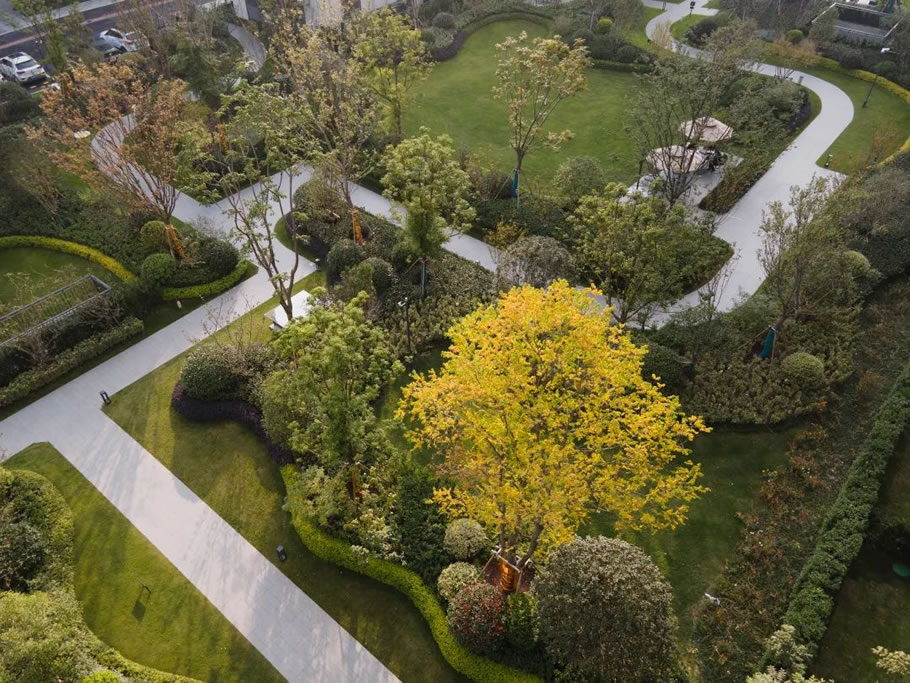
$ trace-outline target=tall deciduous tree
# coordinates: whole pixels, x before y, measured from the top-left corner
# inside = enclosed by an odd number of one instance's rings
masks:
[[[515,154],[515,167],[516,187],[524,158],[538,143],[543,143],[555,150],[562,143],[571,138],[572,133],[568,130],[543,134],[543,128],[561,102],[586,88],[584,69],[590,64],[583,40],[576,40],[573,46],[567,46],[559,37],[529,39],[525,31],[516,38],[511,36],[496,46],[500,54],[496,74],[498,84],[493,87],[493,97],[506,103],[510,131],[509,143]]]
[[[415,86],[429,75],[433,63],[418,30],[414,28],[405,16],[386,8],[373,12],[363,12],[355,15],[352,28],[355,36],[353,47],[355,57],[363,62],[370,87],[386,107],[386,127],[396,140],[402,140],[402,112],[413,95]]]
[[[263,389],[266,403],[281,406],[289,417],[290,445],[301,454],[314,456],[327,471],[349,471],[354,492],[358,491],[357,478],[360,465],[369,465],[383,452],[381,431],[372,405],[380,393],[402,369],[395,357],[384,331],[366,319],[362,307],[366,297],[362,295],[346,304],[315,308],[306,318],[294,320],[271,346],[287,367],[268,376]]]
[[[625,187],[612,183],[600,194],[583,197],[570,221],[575,260],[580,273],[592,279],[605,295],[617,320],[622,324],[637,319],[644,322],[661,306],[671,303],[684,294],[687,285],[697,284],[705,269],[717,264],[729,253],[729,247],[711,236],[709,227],[694,222],[682,206],[669,207],[663,198],[636,195],[624,199]]]
[[[779,202],[772,202],[764,214],[761,226],[762,244],[758,256],[766,277],[765,287],[778,306],[778,325],[788,319],[804,316],[817,310],[824,302],[833,300],[844,302],[837,295],[847,283],[844,277],[850,270],[844,266],[844,236],[838,220],[832,220],[830,216],[821,217],[834,186],[830,178],[816,177],[804,187],[793,186],[788,209]]]
[[[354,240],[363,242],[358,210],[352,197],[355,184],[375,167],[376,159],[368,143],[376,130],[378,119],[375,93],[369,87],[364,64],[352,55],[352,34],[340,28],[300,26],[296,31],[286,27],[280,28],[273,40],[273,54],[279,66],[287,75],[307,120],[306,132],[317,145],[313,155],[323,172],[339,190],[350,210]]]
[[[386,188],[384,195],[403,204],[407,211],[404,238],[409,247],[420,259],[422,268],[421,287],[425,294],[426,260],[439,254],[443,244],[454,232],[464,232],[470,228],[475,212],[468,200],[470,193],[470,181],[468,175],[458,164],[451,138],[444,134],[434,139],[429,136],[427,129],[422,128],[420,136],[403,140],[399,145],[386,149],[383,161],[387,171],[381,182]]]
[[[168,228],[169,241],[178,256],[182,256],[179,239],[171,222],[178,195],[174,185],[177,178],[181,114],[184,106],[185,85],[180,81],[160,81],[152,87],[128,65],[119,62],[115,64],[100,63],[91,67],[81,64],[73,65],[61,91],[48,90],[43,94],[41,104],[48,121],[37,137],[47,135],[58,144],[58,149],[77,153],[64,158],[79,172],[85,173],[84,157],[79,154],[80,139],[90,140],[91,158],[97,168],[127,191],[130,196],[143,198],[159,215]],[[96,130],[94,137],[85,135]]]
[[[678,398],[663,395],[658,386],[642,378],[641,369],[645,349],[636,347],[621,327],[611,324],[609,311],[602,311],[589,292],[575,290],[562,280],[541,291],[527,286],[506,292],[495,305],[481,308],[457,323],[449,332],[452,343],[441,371],[417,377],[406,387],[397,416],[414,424],[407,436],[416,447],[431,447],[445,457],[439,472],[453,484],[434,490],[434,499],[449,517],[470,517],[484,525],[513,565],[523,567],[538,549],[545,555],[558,545],[569,542],[595,505],[616,513],[620,529],[672,529],[685,521],[689,502],[706,489],[697,484],[701,468],[684,459],[688,452],[683,442],[708,429],[699,418],[682,414]]]
[[[311,152],[311,144],[304,131],[306,121],[296,94],[282,95],[274,84],[240,86],[224,103],[221,114],[231,112],[229,124],[219,125],[220,149],[204,145],[185,145],[181,152],[180,177],[183,186],[194,186],[198,193],[212,192],[211,201],[224,195],[229,207],[226,212],[233,221],[232,232],[244,250],[266,273],[289,320],[293,317],[292,296],[300,259],[297,249],[292,252],[277,243],[273,226],[284,216],[289,235],[295,234],[295,222],[304,217],[293,210],[293,194],[303,180],[302,162]]]

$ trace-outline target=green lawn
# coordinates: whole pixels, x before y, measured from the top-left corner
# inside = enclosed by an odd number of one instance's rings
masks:
[[[282,544],[288,549],[288,561],[274,564],[404,681],[437,681],[460,680],[444,660],[421,615],[402,594],[368,578],[344,570],[315,558],[305,549],[291,525],[289,516],[282,508],[286,493],[277,467],[259,440],[244,428],[232,423],[206,424],[187,421],[170,411],[169,399],[184,357],[177,358],[115,395],[107,413],[266,556],[273,561],[275,545]],[[271,302],[250,313],[260,335],[266,333],[261,314],[276,303]],[[301,284],[308,287],[317,284],[323,273],[316,273]]]
[[[415,134],[420,126],[426,126],[435,134],[448,133],[459,147],[467,147],[506,173],[514,167],[514,155],[508,145],[507,115],[504,103],[493,100],[491,90],[495,82],[496,56],[495,45],[508,36],[525,31],[532,37],[545,35],[544,27],[524,21],[505,21],[491,24],[472,34],[456,57],[436,65],[431,76],[423,86],[415,104],[405,116],[405,129],[408,134]],[[556,153],[542,146],[532,151],[523,164],[524,180],[532,185],[541,186],[549,180],[561,162],[572,156],[587,155],[597,157],[603,164],[610,180],[632,182],[637,172],[638,153],[633,139],[622,129],[626,122],[627,94],[637,85],[637,76],[631,73],[597,70],[587,72],[588,90],[561,103],[545,130],[552,131],[571,130],[576,136]]]
[[[86,623],[102,640],[128,658],[152,667],[208,681],[282,681],[282,676],[167,559],[89,482],[50,445],[43,443],[29,447],[6,462],[6,467],[34,471],[49,479],[60,491],[72,509],[75,529],[74,575],[75,591],[82,607]],[[140,592],[144,584],[152,593]]]
[[[826,69],[815,67],[804,70],[808,73],[828,81],[840,88],[851,98],[854,106],[854,118],[848,127],[816,163],[823,165],[828,155],[832,154],[831,169],[848,174],[853,174],[872,162],[882,160],[899,148],[910,135],[910,106],[897,96],[880,87],[874,89],[866,108],[862,108],[862,103],[869,92],[871,83]]]
[[[663,9],[648,7],[644,7],[641,19],[635,28],[624,35],[627,40],[634,45],[643,49],[649,49],[649,41],[645,33],[645,29],[650,20],[663,13]]]
[[[8,311],[30,303],[34,300],[70,283],[87,274],[95,275],[109,284],[117,282],[110,272],[99,265],[77,256],[46,249],[26,247],[0,249],[0,311]]]
[[[677,41],[685,42],[684,40],[685,34],[689,27],[697,23],[707,17],[704,15],[691,14],[672,24],[671,29],[671,34]]]
[[[907,563],[909,558],[894,557],[866,544],[851,568],[837,597],[835,610],[813,667],[814,672],[825,677],[846,681],[873,681],[887,678],[876,668],[871,649],[878,645],[894,650],[910,651],[910,578],[900,578],[892,570],[892,563],[898,560]],[[904,438],[896,451],[888,470],[879,503],[890,518],[910,519],[910,439]]]
[[[693,627],[693,609],[706,591],[710,592],[722,571],[725,560],[733,551],[740,537],[741,525],[736,515],[748,511],[761,483],[763,471],[774,469],[785,460],[787,443],[793,433],[764,431],[747,433],[718,430],[696,438],[691,460],[701,464],[703,473],[702,483],[712,490],[691,504],[688,522],[676,530],[654,534],[640,533],[627,535],[626,539],[647,551],[673,587],[675,608],[679,619],[681,643],[684,647]],[[588,534],[613,535],[613,520],[606,514],[600,514],[592,519],[584,531]]]

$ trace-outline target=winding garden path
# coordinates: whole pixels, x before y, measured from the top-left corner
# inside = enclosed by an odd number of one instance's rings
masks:
[[[816,162],[850,124],[854,115],[853,105],[847,94],[829,82],[811,75],[796,71],[790,76],[794,80],[802,79],[801,84],[816,93],[822,102],[821,111],[776,160],[769,169],[746,193],[728,213],[722,216],[716,235],[733,245],[736,255],[729,271],[729,278],[719,298],[720,310],[729,310],[745,295],[752,295],[765,278],[757,256],[761,240],[759,229],[763,210],[773,201],[787,203],[792,185],[804,186],[815,176],[825,176],[842,179],[842,175],[818,166]],[[688,1],[675,4],[666,3],[666,11],[652,19],[646,27],[646,34],[650,40],[661,24],[677,22],[689,14]],[[676,303],[672,309],[681,310],[698,303],[699,295],[694,291]],[[694,14],[715,15],[717,10],[703,7],[709,0],[696,0]],[[699,50],[675,43],[673,48],[694,58],[699,58]],[[753,69],[760,74],[775,75],[775,67],[768,64],[757,64]],[[654,8],[665,7],[661,0],[642,0],[646,6]]]

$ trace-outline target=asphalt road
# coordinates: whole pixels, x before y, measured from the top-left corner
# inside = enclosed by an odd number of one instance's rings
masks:
[[[46,54],[42,45],[26,27],[0,34],[0,57],[13,53],[24,51],[43,64],[47,72],[53,77],[54,68],[45,60]],[[117,26],[120,17],[116,3],[108,6],[82,11],[83,21],[94,36],[109,28]],[[172,0],[158,0],[147,5],[156,8],[162,15],[167,16],[173,13],[175,4]],[[38,92],[49,85],[49,82],[39,83],[27,87],[28,92]]]

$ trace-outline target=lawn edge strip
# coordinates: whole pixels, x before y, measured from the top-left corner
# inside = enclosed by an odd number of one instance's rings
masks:
[[[817,542],[794,585],[789,605],[781,623],[795,627],[797,637],[808,646],[813,657],[827,629],[834,607],[835,599],[850,567],[859,555],[873,510],[879,498],[881,486],[888,464],[910,419],[910,363],[907,363],[880,409],[868,434],[821,526]],[[760,669],[775,663],[773,653],[766,648]]]
[[[168,287],[163,289],[161,298],[165,301],[171,301],[181,299],[202,298],[219,295],[231,288],[241,281],[253,267],[252,263],[242,258],[233,271],[218,279],[207,283],[183,287]]]

